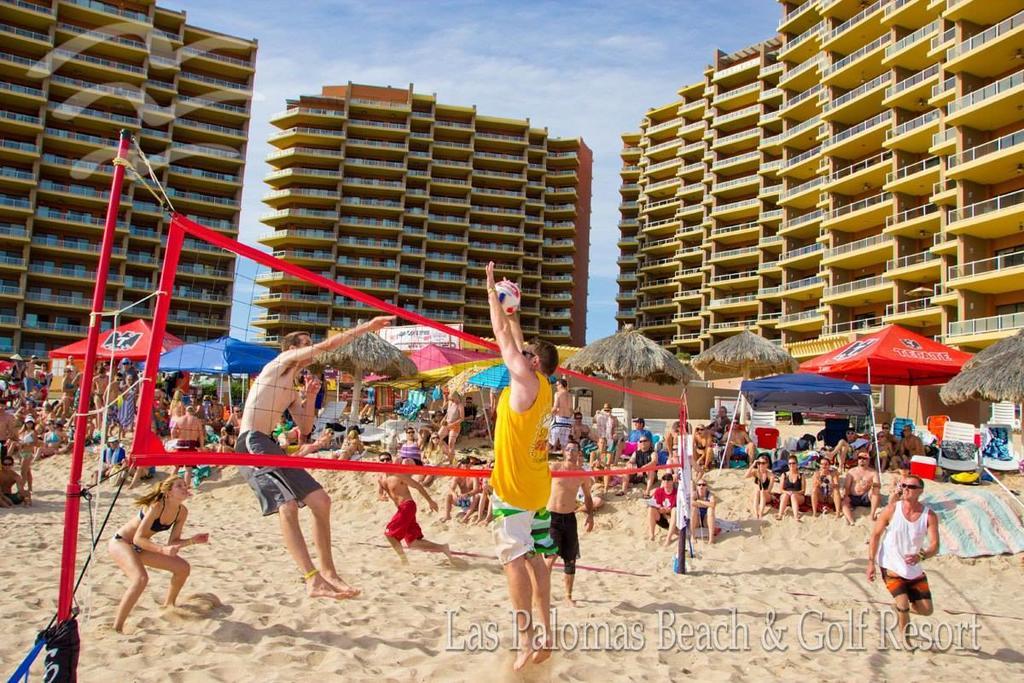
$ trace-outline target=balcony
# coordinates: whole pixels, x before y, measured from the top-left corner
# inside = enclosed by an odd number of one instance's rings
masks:
[[[997,130],[1017,122],[1021,116],[1017,107],[1024,92],[1024,69],[960,98],[954,100],[947,105],[946,126],[966,126],[982,130]]]
[[[780,291],[786,299],[801,301],[814,300],[819,299],[825,284],[825,279],[819,276],[810,276],[801,279],[784,283],[781,287]]]
[[[1009,236],[1018,233],[1021,222],[1024,218],[1024,189],[1012,192],[968,205],[952,211],[948,214],[946,231],[954,235],[969,235],[990,239]]]
[[[886,323],[893,323],[905,325],[928,325],[937,324],[941,321],[942,307],[931,300],[931,296],[919,299],[904,301],[897,304],[887,304],[884,319]]]
[[[871,157],[857,161],[834,171],[826,177],[825,189],[831,192],[846,195],[854,195],[862,192],[865,184],[871,187],[881,186],[885,180],[887,170],[891,168],[892,152],[887,150]]]
[[[758,198],[753,198],[727,203],[717,203],[711,207],[710,215],[715,218],[728,220],[729,219],[736,219],[745,217],[756,216],[759,212],[761,202]]]
[[[993,342],[1016,333],[1024,327],[1024,313],[1012,313],[960,321],[948,323],[946,342],[950,344],[975,344],[979,346],[986,346]]]
[[[897,192],[919,196],[928,196],[935,181],[939,176],[941,164],[938,156],[932,156],[902,167],[893,172],[887,174],[884,187],[886,191]]]
[[[948,160],[946,177],[951,180],[969,180],[973,182],[990,185],[998,183],[1016,174],[1021,157],[1024,152],[1024,131],[1016,131],[950,156]]]
[[[886,191],[876,195],[841,206],[830,211],[823,217],[822,226],[827,229],[842,231],[854,231],[858,232],[872,225],[881,225],[884,221],[884,217],[891,213],[892,195]]]
[[[861,10],[826,33],[823,39],[823,47],[829,50],[847,52],[865,41],[881,29],[878,15],[891,0],[877,0],[869,5],[861,4]]]
[[[979,33],[948,49],[945,56],[946,61],[945,68],[949,73],[967,72],[980,77],[989,78],[1005,71],[1006,65],[1011,64],[1021,48],[1024,47],[1024,9]]]
[[[940,66],[936,63],[904,79],[897,82],[886,89],[883,104],[891,108],[899,107],[910,108],[920,99],[925,99],[929,96],[931,84],[939,78]]]
[[[760,252],[760,247],[756,245],[733,249],[718,251],[713,251],[708,258],[708,262],[713,263],[728,263],[733,264],[753,262],[757,262]]]
[[[930,202],[900,212],[893,216],[887,216],[884,233],[888,235],[898,235],[906,237],[917,237],[925,233],[935,232],[940,228],[941,220],[939,206]]]
[[[876,275],[825,288],[822,300],[828,303],[847,305],[887,301],[891,300],[892,292],[892,283],[886,275]]]
[[[924,283],[938,281],[940,276],[941,258],[930,250],[926,250],[887,261],[886,266],[886,273],[891,279]]]
[[[824,68],[821,81],[828,85],[851,88],[856,86],[864,76],[878,74],[882,69],[883,48],[890,43],[889,33],[885,33],[869,43]]]
[[[862,120],[882,106],[883,97],[891,88],[881,89],[892,82],[891,72],[885,72],[859,86],[825,103],[822,116],[825,121],[836,121],[847,124]]]
[[[931,145],[931,139],[941,120],[941,111],[933,109],[920,116],[905,122],[886,132],[885,146],[915,153],[922,153],[928,150]]]
[[[808,245],[794,249],[784,250],[780,256],[779,263],[784,266],[805,268],[813,264],[819,263],[821,258],[820,253],[824,251],[824,245],[820,242],[815,242]]]
[[[822,143],[822,149],[832,156],[854,159],[862,155],[865,148],[870,149],[880,148],[885,137],[886,127],[891,123],[893,116],[892,110],[885,110],[879,114],[834,134]]]
[[[865,332],[882,326],[886,323],[883,317],[879,316],[874,317],[860,318],[849,321],[840,322],[825,326],[822,332],[823,336],[845,335],[854,332]]]
[[[859,268],[876,263],[891,256],[894,243],[893,237],[887,235],[877,235],[839,245],[826,250],[822,254],[822,265],[831,266],[835,265],[847,269]]]
[[[1024,250],[948,267],[947,274],[947,288],[991,294],[1006,292],[1009,282],[1020,282],[1024,272]]]
[[[941,20],[936,20],[908,34],[886,48],[883,64],[890,67],[895,65],[911,69],[921,69],[927,66],[932,60],[929,55],[930,51],[930,37],[938,33],[942,27]]]
[[[819,209],[801,215],[792,217],[781,224],[778,235],[793,237],[817,235],[824,212]]]
[[[820,329],[824,321],[824,314],[815,308],[794,313],[784,314],[779,317],[777,325],[779,329],[783,329],[793,331],[810,331]]]

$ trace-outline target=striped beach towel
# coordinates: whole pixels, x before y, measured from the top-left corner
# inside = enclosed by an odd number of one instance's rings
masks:
[[[937,514],[939,524],[940,554],[967,558],[1024,552],[1024,523],[1004,494],[978,489],[958,489],[927,492],[921,501]]]

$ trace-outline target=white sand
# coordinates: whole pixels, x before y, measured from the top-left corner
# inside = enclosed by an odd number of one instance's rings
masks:
[[[365,591],[361,598],[341,603],[307,600],[296,570],[281,546],[277,517],[260,518],[254,497],[231,467],[220,482],[206,483],[191,501],[187,534],[210,531],[211,544],[183,550],[193,569],[176,610],[163,612],[158,605],[168,584],[167,574],[152,572],[151,583],[128,621],[125,636],[114,633],[109,625],[126,581],[100,544],[93,572],[79,596],[90,617],[83,621],[80,671],[83,681],[223,681],[388,680],[677,680],[696,673],[703,680],[776,680],[802,674],[810,681],[1009,679],[1024,670],[1022,565],[1020,556],[969,560],[939,557],[925,562],[937,608],[935,616],[914,622],[969,624],[972,617],[943,610],[983,613],[977,619],[981,649],[910,653],[879,648],[879,610],[887,615],[888,594],[880,583],[868,584],[863,576],[869,523],[860,509],[855,528],[833,518],[750,522],[746,512],[750,487],[734,471],[711,476],[721,500],[720,516],[743,522],[742,530],[725,536],[714,546],[699,545],[688,576],[673,575],[671,550],[647,540],[644,501],[616,499],[598,514],[596,531],[582,538],[582,564],[621,569],[651,575],[636,577],[580,570],[577,576],[578,607],[558,609],[559,625],[589,625],[596,651],[564,651],[520,676],[511,675],[511,624],[503,575],[492,556],[489,530],[442,523],[439,516],[421,512],[420,520],[428,539],[487,556],[469,559],[467,569],[450,569],[436,556],[412,553],[412,568],[401,568],[381,535],[392,508],[376,501],[371,476],[336,473],[318,474],[333,497],[334,547],[342,574]],[[55,606],[67,457],[61,456],[37,465],[35,507],[0,513],[0,615],[0,673],[10,675]],[[678,624],[727,626],[732,618],[749,629],[749,650],[720,653],[659,650],[658,609],[674,612]],[[864,650],[854,650],[848,625],[845,647],[832,654],[801,649],[797,632],[801,613],[819,609],[827,620],[843,621],[850,610],[865,610]],[[447,609],[459,609],[450,638],[457,645],[467,640],[473,624],[497,619],[502,642],[496,651],[450,651]],[[617,652],[607,637],[595,642],[593,629],[601,623],[611,629],[644,629],[641,651]],[[785,652],[767,651],[761,639],[768,611],[775,610]],[[133,513],[128,497],[119,502],[106,538]],[[824,631],[814,614],[805,619],[804,635],[812,641]],[[552,576],[556,601],[563,595],[560,570]],[[41,657],[32,673],[40,681]],[[432,487],[440,503],[441,482]],[[88,525],[83,517],[82,549]]]

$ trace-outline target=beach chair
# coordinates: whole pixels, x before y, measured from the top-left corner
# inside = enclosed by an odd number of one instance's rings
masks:
[[[981,454],[982,466],[994,471],[1007,472],[1019,472],[1021,457],[1015,453],[1012,441],[1012,430],[1011,425],[989,424],[982,425],[983,443]]]
[[[406,420],[412,421],[416,419],[421,410],[425,407],[428,398],[425,391],[419,389],[415,389],[410,391],[406,400],[402,406],[395,411],[397,415]]]
[[[751,428],[764,427],[774,428],[777,424],[777,420],[775,411],[760,411],[752,410],[751,415],[750,424]]]
[[[950,420],[950,416],[945,415],[928,416],[926,423],[928,431],[940,442],[942,441],[945,425]]]
[[[775,450],[778,446],[780,432],[776,427],[759,426],[754,428],[754,441],[759,450]]]
[[[975,427],[967,423],[949,421],[945,423],[943,437],[939,450],[937,465],[944,469],[956,472],[976,471],[979,465],[979,448],[975,441]]]
[[[847,429],[849,428],[849,421],[845,418],[830,418],[825,420],[824,439],[825,445],[830,448],[835,448],[839,441],[845,438]]]
[[[904,426],[910,426],[912,432],[916,432],[916,426],[912,420],[908,418],[897,417],[892,420],[892,426],[891,433],[897,437],[895,438],[902,438],[903,430]]]
[[[1004,425],[1009,425],[1013,431],[1021,431],[1021,420],[1017,417],[1015,404],[1010,402],[1000,402],[991,404],[991,414],[989,424]]]

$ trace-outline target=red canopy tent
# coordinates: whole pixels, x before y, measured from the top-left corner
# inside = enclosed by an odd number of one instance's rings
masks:
[[[950,380],[972,356],[896,325],[890,325],[872,334],[867,335],[840,348],[801,364],[800,371],[856,382],[879,385],[883,384],[909,386],[938,384]],[[874,399],[871,404],[871,418],[877,470],[881,473],[879,448],[874,416]]]
[[[800,371],[828,376],[854,382],[910,386],[937,384],[947,381],[958,373],[971,355],[895,325],[890,325],[872,334],[867,335],[840,348],[801,364]]]
[[[144,320],[136,320],[100,334],[97,356],[100,360],[110,359],[119,360],[126,359],[134,361],[145,360],[152,336],[152,330],[150,324]],[[87,339],[82,340],[53,350],[49,353],[50,358],[84,359],[87,349]],[[167,332],[161,342],[161,353],[182,345],[184,341]]]

